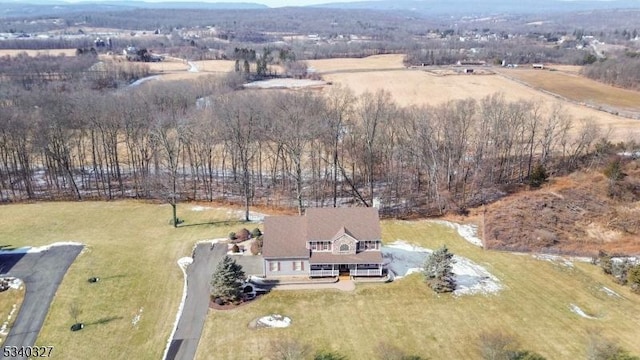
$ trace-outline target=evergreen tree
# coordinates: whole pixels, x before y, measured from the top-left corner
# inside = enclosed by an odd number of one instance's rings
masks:
[[[547,181],[548,177],[548,175],[544,166],[543,165],[538,163],[533,168],[529,178],[529,182],[531,186],[535,188],[540,187],[543,183]]]
[[[238,264],[228,256],[226,256],[218,265],[215,271],[212,275],[211,284],[212,287],[211,294],[214,299],[219,299],[223,303],[227,303],[239,300],[242,292],[242,281],[245,276],[242,266]]]
[[[640,293],[640,264],[638,264],[629,269],[628,274],[628,280],[629,284],[631,287],[632,291],[637,292],[635,293]]]
[[[447,247],[444,244],[442,247],[434,251],[426,260],[424,266],[425,281],[434,291],[440,293],[447,292],[451,292],[455,290],[456,283],[452,269],[455,260],[453,260],[453,254],[448,251]]]

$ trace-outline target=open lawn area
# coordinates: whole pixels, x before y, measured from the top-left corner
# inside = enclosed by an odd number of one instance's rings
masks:
[[[232,310],[211,310],[198,349],[197,359],[221,358],[226,359],[269,359],[271,343],[289,339],[308,345],[314,350],[336,351],[353,359],[376,359],[378,345],[383,342],[397,346],[407,353],[435,359],[479,359],[478,333],[500,331],[513,336],[519,341],[521,349],[532,350],[550,359],[585,358],[591,332],[610,339],[635,354],[640,354],[640,344],[637,340],[640,321],[640,296],[632,294],[628,289],[615,284],[595,266],[587,263],[564,264],[535,259],[531,256],[487,251],[466,242],[450,228],[425,221],[383,221],[383,242],[402,240],[433,249],[446,244],[453,253],[466,257],[483,266],[500,280],[504,289],[496,295],[479,295],[456,297],[448,294],[436,295],[424,284],[420,275],[415,274],[390,284],[359,284],[354,292],[342,292],[335,290],[274,291],[252,303]],[[284,329],[252,329],[247,326],[251,320],[270,314],[280,314],[292,318],[292,325]],[[573,304],[595,319],[588,319],[570,311]],[[621,297],[608,294],[603,287],[613,290]]]
[[[235,231],[242,226],[236,220],[241,217],[236,210],[197,207],[191,204],[178,204],[178,216],[186,221],[178,230],[169,225],[171,210],[169,205],[130,201],[113,202],[64,202],[4,205],[0,207],[0,217],[2,221],[2,244],[14,247],[47,245],[56,242],[73,241],[85,244],[86,248],[71,266],[59,288],[36,344],[42,346],[55,346],[51,356],[58,359],[160,359],[173,326],[183,289],[183,275],[176,262],[182,256],[190,256],[194,243],[201,240],[226,237],[231,230]],[[69,309],[75,303],[81,311],[78,320],[85,323],[85,328],[77,333],[69,331],[73,321]],[[93,285],[87,281],[90,276],[98,276],[101,280]],[[3,317],[7,306],[1,307]]]

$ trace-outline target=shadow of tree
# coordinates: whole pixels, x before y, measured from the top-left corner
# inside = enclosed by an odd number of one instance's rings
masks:
[[[103,325],[113,321],[123,319],[123,317],[121,316],[111,316],[113,317],[108,317],[102,318],[98,320],[91,322],[83,323],[86,325],[84,326],[99,325]]]

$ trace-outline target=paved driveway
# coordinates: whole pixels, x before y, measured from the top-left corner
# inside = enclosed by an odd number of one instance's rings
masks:
[[[4,267],[3,271],[6,275],[22,279],[26,287],[25,297],[15,322],[3,346],[33,346],[48,312],[51,303],[59,285],[68,269],[82,249],[81,245],[54,246],[43,252],[20,254],[0,254],[0,267]],[[10,359],[27,359],[23,357],[13,357]],[[6,358],[0,352],[0,359]],[[56,356],[54,348],[51,356]]]
[[[166,357],[167,360],[192,360],[194,359],[209,307],[210,283],[211,276],[217,265],[224,257],[227,251],[227,244],[216,244],[212,250],[210,244],[198,244],[194,252],[194,260],[192,264],[187,267],[187,294],[184,307]]]

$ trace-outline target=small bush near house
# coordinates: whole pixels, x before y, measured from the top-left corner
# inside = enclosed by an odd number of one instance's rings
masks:
[[[232,252],[235,253],[239,253],[240,251],[240,249],[238,245],[237,244],[233,244],[232,248]]]
[[[251,234],[253,238],[257,238],[261,236],[262,234],[261,230],[258,228],[254,228],[252,232],[251,233]]]
[[[237,236],[236,238],[236,233],[234,232],[230,232],[228,236],[228,239],[232,241],[235,240],[236,240]]]

